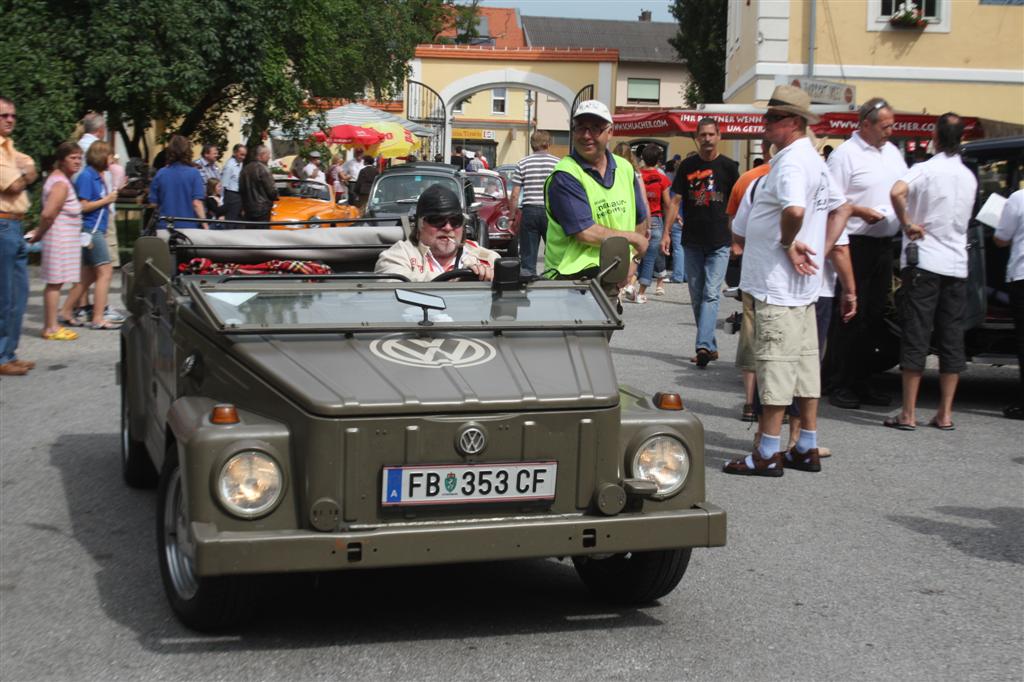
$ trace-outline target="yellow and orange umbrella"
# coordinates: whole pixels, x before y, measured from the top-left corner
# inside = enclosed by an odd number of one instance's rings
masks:
[[[375,156],[381,156],[385,158],[394,158],[405,157],[420,147],[421,141],[408,130],[398,123],[380,121],[382,122],[368,122],[363,125],[384,135],[384,139],[375,145],[367,148],[367,152]]]

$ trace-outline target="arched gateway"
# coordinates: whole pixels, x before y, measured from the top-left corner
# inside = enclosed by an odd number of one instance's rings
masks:
[[[568,112],[572,110],[580,93],[584,92],[612,107],[614,103],[618,51],[610,49],[510,48],[477,46],[424,45],[416,48],[406,95],[406,116],[411,120],[436,127],[438,131],[432,146],[447,159],[452,151],[452,113],[460,103],[476,93],[504,88],[537,92],[544,95],[544,103],[560,105]]]

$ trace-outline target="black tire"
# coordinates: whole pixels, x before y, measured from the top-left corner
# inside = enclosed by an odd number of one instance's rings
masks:
[[[587,556],[573,557],[574,566],[583,583],[598,597],[613,603],[635,605],[648,603],[666,595],[676,587],[687,570],[691,554],[691,548],[617,554],[603,558]]]
[[[171,443],[168,447],[158,493],[157,522],[158,559],[165,592],[173,612],[183,624],[192,629],[204,632],[222,630],[240,621],[248,612],[252,583],[248,576],[227,576],[203,577],[195,575],[193,561],[187,553],[189,526],[181,481],[181,474],[175,444]]]
[[[131,425],[132,419],[131,402],[128,393],[127,362],[126,354],[122,352],[121,363],[121,461],[123,478],[126,484],[132,488],[149,489],[156,487],[158,480],[158,475],[147,450],[144,441],[140,440]]]

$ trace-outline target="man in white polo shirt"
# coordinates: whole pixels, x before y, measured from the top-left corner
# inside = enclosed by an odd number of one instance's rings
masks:
[[[820,471],[816,421],[820,382],[815,303],[819,293],[823,261],[841,234],[851,209],[806,135],[808,125],[821,120],[810,109],[810,97],[798,88],[786,85],[775,88],[765,116],[765,136],[779,151],[754,197],[746,227],[746,242],[740,288],[752,297],[754,309],[753,352],[760,396],[763,406],[760,443],[751,455],[729,461],[723,466],[724,473],[775,477],[784,475],[784,468],[815,472]],[[803,422],[797,444],[786,452],[779,451],[783,411],[797,397]],[[857,300],[843,298],[843,315],[853,314]]]
[[[960,373],[966,369],[963,321],[966,298],[966,279],[968,275],[967,230],[976,196],[977,180],[958,155],[964,126],[957,114],[947,113],[938,118],[934,135],[935,155],[928,161],[916,164],[891,189],[891,201],[903,233],[901,264],[902,287],[899,310],[902,329],[900,363],[902,374],[902,411],[883,421],[885,426],[910,431],[916,428],[915,406],[933,331],[939,362],[940,404],[929,425],[946,431],[955,428],[951,417],[952,405]]]
[[[1015,334],[1020,380],[1017,400],[1003,410],[1004,417],[1015,419],[1024,419],[1024,189],[1019,189],[1011,195],[1004,207],[999,223],[994,235],[994,242],[1001,247],[1011,247],[1006,272],[1006,277],[1015,327]]]
[[[827,164],[833,178],[852,206],[852,214],[846,228],[850,236],[850,249],[857,289],[859,314],[847,324],[833,326],[829,347],[829,360],[826,364],[826,387],[830,389],[830,402],[837,407],[857,409],[861,403],[886,406],[892,403],[890,396],[870,385],[873,349],[884,331],[884,313],[891,288],[893,269],[893,238],[900,230],[891,207],[889,192],[895,182],[908,171],[900,151],[889,141],[895,120],[893,110],[883,98],[871,98],[859,108],[859,129],[830,155]]]

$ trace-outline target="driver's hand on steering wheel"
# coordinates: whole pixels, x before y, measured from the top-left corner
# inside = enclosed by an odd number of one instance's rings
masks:
[[[493,281],[494,272],[493,268],[488,264],[480,262],[469,267],[477,276],[480,281]]]

